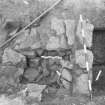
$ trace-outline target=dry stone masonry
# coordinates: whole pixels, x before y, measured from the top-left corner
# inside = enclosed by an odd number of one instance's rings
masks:
[[[74,93],[85,94],[89,94],[88,87],[88,74],[83,74],[84,70],[82,69],[86,69],[86,65],[85,60],[86,60],[84,51],[83,46],[83,41],[81,33],[81,27],[80,22],[77,26],[74,19],[66,19],[60,18],[56,16],[53,16],[49,18],[49,22],[47,22],[45,28],[44,25],[46,23],[42,23],[39,27],[40,28],[34,28],[28,29],[24,32],[17,38],[14,41],[10,47],[4,49],[4,52],[2,56],[2,64],[10,66],[8,65],[17,66],[17,72],[19,68],[21,73],[20,72],[18,79],[20,79],[20,83],[29,83],[33,82],[39,84],[48,85],[56,82],[60,83],[60,81],[65,88]],[[86,43],[87,47],[91,47],[92,43],[92,37],[93,25],[84,21],[84,26],[83,26],[86,37],[85,38]],[[92,69],[93,57],[93,53],[89,50],[88,49],[87,54],[88,54],[87,59],[89,63],[89,69]],[[40,26],[42,28],[43,28],[41,33]],[[78,47],[77,45],[81,46],[80,48],[76,48]],[[77,66],[77,68],[74,67]]]
[[[88,96],[90,95],[89,86],[88,80],[90,79],[92,82],[92,71],[93,61],[94,55],[93,57],[93,52],[90,50],[92,46],[93,36],[94,25],[83,15],[84,17],[82,25],[82,27],[79,18],[73,18],[73,17],[68,9],[68,6],[69,0],[67,0],[67,4],[63,3],[65,4],[62,6],[67,6],[67,8],[65,7],[59,7],[56,11],[56,8],[50,13],[43,17],[43,19],[38,21],[37,23],[29,27],[17,37],[11,41],[9,45],[5,46],[5,48],[1,49],[0,54],[1,61],[0,66],[0,92],[4,92],[6,89],[6,92],[10,94],[14,92],[15,91],[20,91],[16,93],[19,95],[21,94],[24,97],[28,97],[27,100],[31,98],[40,101],[44,101],[45,96],[43,95],[54,94],[52,95],[59,93],[60,89],[64,89],[69,95],[69,96],[76,95],[80,96],[84,95]],[[23,23],[19,21],[19,24],[17,24],[17,21],[13,19],[9,24],[13,24],[9,26],[13,27],[11,26],[15,26],[13,30],[15,31],[9,31],[7,22],[2,29],[0,26],[0,45],[12,36],[8,34],[8,33],[21,31],[20,30],[28,23]],[[28,18],[28,13],[31,15],[34,13],[30,11],[29,10],[27,14],[22,11],[28,19],[27,22],[31,22],[31,17],[32,19],[37,16],[29,17]],[[87,54],[85,53],[84,48],[84,43],[86,44]],[[88,62],[89,72],[88,74],[87,72],[87,68],[86,61]],[[83,39],[82,32],[84,29],[84,33],[85,37]],[[28,3],[28,0],[26,1],[23,0],[23,2]],[[68,11],[62,9],[66,8],[67,10]],[[29,5],[27,4],[26,8]],[[39,2],[43,2],[43,0],[42,1]],[[66,97],[66,95],[63,96]],[[36,8],[35,11],[37,10]]]

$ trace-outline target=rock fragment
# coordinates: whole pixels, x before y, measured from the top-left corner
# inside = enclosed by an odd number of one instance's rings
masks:
[[[20,53],[19,53],[12,49],[8,47],[8,49],[7,47],[4,51],[4,53],[2,57],[2,63],[12,63],[13,65],[17,65],[17,64],[22,62],[24,65],[26,63],[26,59],[25,56],[24,56]]]

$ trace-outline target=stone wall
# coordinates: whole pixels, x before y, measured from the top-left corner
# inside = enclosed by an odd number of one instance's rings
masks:
[[[16,73],[16,77],[10,78],[12,76],[7,76],[9,79],[5,84],[3,81],[3,88],[8,86],[8,84],[16,87],[21,83],[27,83],[32,82],[45,85],[50,85],[57,82],[60,86],[61,85],[60,81],[66,89],[70,89],[72,84],[70,83],[73,82],[73,92],[81,94],[89,94],[88,87],[88,75],[83,72],[86,71],[85,56],[83,48],[83,40],[81,32],[81,23],[79,23],[79,17],[81,13],[84,20],[83,24],[83,28],[86,36],[85,39],[87,49],[91,48],[92,44],[92,34],[94,27],[104,27],[103,23],[104,21],[103,16],[98,15],[104,13],[104,7],[101,2],[97,2],[85,1],[81,0],[75,1],[65,0],[55,8],[46,15],[43,19],[39,21],[34,25],[23,32],[15,39],[10,43],[10,45],[1,52],[1,71],[5,72],[4,66],[10,70],[8,66],[16,67],[16,71],[13,75]],[[35,17],[39,16],[43,11],[55,2],[49,1],[50,2],[39,1],[26,1],[30,4],[26,4],[26,2],[16,1],[9,0],[11,1],[4,0],[6,1],[1,2],[2,5],[0,9],[1,13],[1,25],[0,42],[1,44],[11,37],[10,33],[14,32],[17,28],[18,31],[25,26],[31,22]],[[87,53],[89,65],[89,69],[92,70],[93,56],[92,52],[88,49]],[[63,76],[59,82],[59,76],[61,75]],[[5,76],[0,79],[4,81]],[[8,28],[8,24],[10,24],[11,28]],[[8,5],[4,10],[3,8],[7,5]],[[82,90],[81,87],[85,87]],[[91,75],[93,73],[90,73],[90,77]],[[5,75],[9,75],[8,73]]]

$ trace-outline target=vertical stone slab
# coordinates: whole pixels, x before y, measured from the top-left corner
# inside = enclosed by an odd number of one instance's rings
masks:
[[[66,41],[68,41],[68,45],[70,45],[70,46],[74,44],[75,36],[75,32],[74,34],[75,30],[75,20],[71,20],[69,19],[64,21],[66,26],[66,36],[68,40]]]

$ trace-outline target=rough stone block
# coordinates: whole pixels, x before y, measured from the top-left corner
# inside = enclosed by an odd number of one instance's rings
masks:
[[[35,68],[29,68],[25,70],[24,75],[25,78],[32,82],[33,81],[34,81],[39,74],[39,71]]]
[[[75,20],[68,20],[70,19],[64,21],[66,26],[66,35],[68,40],[67,40],[69,45],[73,45],[75,40],[75,32],[74,34],[75,30]]]
[[[83,41],[82,30],[83,29],[84,30],[85,42],[86,46],[89,47],[93,46],[92,45],[93,31],[94,27],[89,21],[85,20],[82,22],[83,25],[81,26],[81,22],[79,21],[77,28],[77,35],[81,44],[85,43]]]
[[[89,88],[88,83],[88,75],[86,74],[81,74],[80,76],[75,78],[75,82],[73,84],[73,93],[75,94],[79,94],[77,95],[82,94],[87,94],[88,96],[89,92],[89,90],[88,86]]]
[[[77,64],[82,68],[86,68],[86,63],[84,50],[83,49],[81,50],[77,50],[75,54],[76,58],[76,64]],[[87,55],[88,55],[87,59],[89,64],[89,68],[92,68],[93,60],[93,53],[91,51],[87,50]]]
[[[29,90],[29,96],[35,98],[39,99],[37,100],[40,101],[41,101],[41,98],[43,89],[45,89],[46,85],[42,85],[34,84],[27,84],[27,88],[26,86],[27,90],[28,92]]]
[[[17,52],[10,48],[6,48],[4,51],[4,53],[2,57],[2,63],[13,63],[11,64],[16,65],[20,63],[21,61],[24,65],[26,63],[26,59],[25,56],[24,56],[20,53]]]
[[[70,86],[71,84],[69,83],[72,82],[72,74],[70,73],[71,72],[65,69],[63,69],[63,71],[62,71],[62,76],[64,79],[62,79],[62,82],[64,86],[66,89],[70,89],[71,86]],[[70,82],[68,82],[69,80]],[[65,79],[66,79],[66,80]],[[66,81],[67,80],[67,81]]]
[[[16,50],[17,49],[21,49],[32,48],[33,49],[41,47],[40,38],[40,37],[35,28],[30,29],[32,30],[27,30],[19,36],[16,40],[14,44]]]

